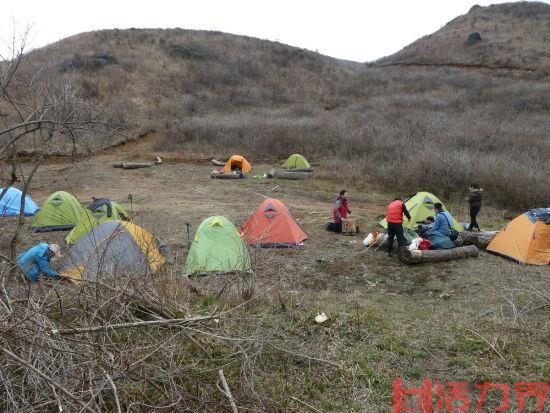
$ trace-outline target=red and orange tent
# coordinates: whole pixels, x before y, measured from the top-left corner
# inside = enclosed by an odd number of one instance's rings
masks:
[[[245,242],[250,245],[256,245],[264,247],[287,247],[291,248],[299,246],[308,236],[292,215],[286,206],[280,200],[269,198],[264,201],[258,208],[253,215],[248,218],[241,227],[241,231]]]
[[[500,232],[496,235],[487,248],[487,250],[512,259],[525,264],[546,265],[550,265],[550,208],[539,208],[530,210],[514,219]]]

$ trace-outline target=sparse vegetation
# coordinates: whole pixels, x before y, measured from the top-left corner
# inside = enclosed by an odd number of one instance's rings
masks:
[[[363,231],[375,228],[392,196],[424,189],[438,194],[461,222],[467,217],[463,194],[472,180],[483,185],[486,196],[480,219],[482,227],[495,230],[529,206],[547,206],[550,199],[550,115],[547,56],[536,40],[531,49],[505,45],[494,55],[491,35],[481,28],[507,33],[508,18],[528,18],[541,36],[550,36],[547,14],[530,12],[547,6],[531,4],[473,7],[467,16],[449,24],[460,26],[465,18],[469,24],[456,38],[464,48],[468,34],[478,29],[484,41],[468,47],[479,51],[474,64],[455,49],[451,66],[426,59],[440,34],[432,38],[418,61],[417,43],[397,56],[414,64],[401,66],[345,62],[282,44],[220,33],[181,30],[106,30],[78,35],[28,54],[16,84],[40,66],[42,76],[71,93],[72,103],[84,99],[110,124],[137,141],[103,150],[116,143],[111,135],[100,139],[78,129],[78,145],[53,128],[11,150],[11,168],[0,162],[0,178],[13,183],[35,174],[29,191],[39,203],[55,190],[65,189],[84,202],[97,195],[122,202],[131,193],[134,219],[171,246],[176,262],[154,276],[137,278],[131,274],[111,274],[95,284],[72,285],[61,282],[25,283],[6,255],[18,226],[17,251],[44,240],[63,243],[64,233],[31,234],[22,227],[25,220],[2,220],[0,239],[0,411],[222,411],[229,409],[228,397],[221,389],[219,372],[222,368],[239,411],[284,411],[389,412],[392,380],[400,376],[409,387],[424,379],[514,384],[517,380],[550,381],[548,268],[518,265],[487,253],[473,259],[408,268],[374,251],[364,251],[359,238],[339,237],[323,230],[335,196],[344,182]],[[283,199],[311,237],[300,250],[251,250],[254,273],[190,278],[182,277],[187,245],[186,222],[192,223],[191,234],[205,217],[222,213],[239,225],[266,195]],[[197,165],[197,161],[239,153],[248,156],[259,175],[295,151],[320,164],[308,183],[248,178],[229,183],[208,178],[212,165]],[[64,157],[45,159],[37,171],[19,155],[37,155],[38,150],[60,155],[93,149],[96,154],[76,162]],[[110,168],[112,160],[152,158],[160,154],[165,159],[160,167],[129,171]],[[111,329],[112,325],[196,317],[207,317],[198,321]],[[87,66],[86,59],[106,52],[116,60],[111,64]],[[487,69],[487,65],[510,66],[520,61],[536,70]],[[0,116],[7,124],[14,119],[9,103],[0,106]],[[63,74],[59,67],[73,59],[80,61]],[[318,325],[313,317],[322,310],[329,319]],[[499,400],[489,400],[486,411],[493,411]],[[64,120],[63,107],[53,106]],[[81,331],[101,325],[100,331]]]
[[[241,36],[231,36],[213,32],[133,29],[129,31],[103,31],[79,35],[33,53],[33,59],[45,59],[55,64],[76,49],[94,52],[99,47],[112,51],[120,64],[103,67],[102,72],[77,71],[86,96],[105,112],[107,118],[131,136],[154,130],[161,136],[156,150],[222,156],[241,151],[253,159],[268,160],[265,148],[269,147],[269,161],[284,159],[289,152],[300,152],[360,184],[405,193],[424,188],[457,199],[463,196],[463,189],[474,179],[487,188],[488,200],[507,208],[522,209],[541,205],[550,198],[550,183],[544,165],[550,157],[547,73],[550,67],[537,65],[537,72],[429,67],[374,67],[336,60],[304,50]],[[472,10],[465,18],[498,15],[494,7]],[[539,34],[548,31],[543,12],[541,16]],[[468,25],[461,40],[462,44],[472,29]],[[95,140],[90,146],[99,147],[108,143]],[[525,54],[523,49],[518,49],[508,57]],[[439,41],[437,37],[430,40],[434,46]],[[530,4],[525,7],[544,7]]]

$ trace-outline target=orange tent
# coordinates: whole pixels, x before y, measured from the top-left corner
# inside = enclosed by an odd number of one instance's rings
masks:
[[[230,172],[236,168],[240,169],[243,173],[247,173],[251,171],[252,170],[252,166],[250,164],[243,156],[239,155],[232,155],[225,165],[223,169],[224,172]]]
[[[280,200],[270,198],[262,202],[254,214],[245,221],[241,229],[244,241],[250,245],[259,245],[263,247],[296,247],[309,237],[307,235],[291,214],[286,206]]]
[[[525,264],[546,265],[550,264],[550,208],[539,208],[530,210],[514,219],[500,232],[496,235],[487,248],[487,250],[508,257]]]

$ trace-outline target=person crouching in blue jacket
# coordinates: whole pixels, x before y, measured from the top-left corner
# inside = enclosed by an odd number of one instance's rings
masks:
[[[52,257],[60,258],[61,256],[60,247],[56,244],[40,243],[19,255],[18,260],[18,264],[30,281],[37,281],[40,275],[51,278],[58,278],[60,277],[59,273],[53,270],[50,266],[50,261]]]

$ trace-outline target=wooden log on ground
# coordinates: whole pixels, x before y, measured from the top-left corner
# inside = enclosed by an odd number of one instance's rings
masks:
[[[213,165],[218,166],[225,166],[225,162],[221,162],[216,160],[217,159],[212,159],[211,162]]]
[[[210,173],[210,175],[211,178],[222,179],[240,179],[245,177],[245,175],[243,174],[223,173],[214,172]]]
[[[481,232],[461,231],[455,243],[458,246],[463,246],[474,245],[480,249],[486,249],[489,244],[499,231],[485,231]]]
[[[277,178],[280,179],[298,180],[302,180],[311,179],[312,177],[312,173],[308,172],[289,172],[285,170],[282,170],[280,174],[277,174]]]
[[[123,162],[122,165],[122,169],[131,169],[148,168],[152,166],[152,164],[151,163],[139,162]]]
[[[431,262],[442,262],[457,259],[461,259],[473,257],[477,257],[479,255],[479,251],[477,247],[473,245],[469,245],[467,246],[457,247],[452,249],[440,250],[412,250],[412,251],[405,247],[400,247],[398,251],[398,255],[400,262],[410,265],[413,264]]]
[[[313,172],[313,168],[290,168],[288,169],[283,169],[284,172]]]
[[[112,165],[113,168],[132,169],[147,168],[153,166],[153,164],[152,163],[138,162],[113,162]]]
[[[266,174],[267,178],[268,178],[272,179],[276,177],[276,172],[275,168],[273,168]]]

